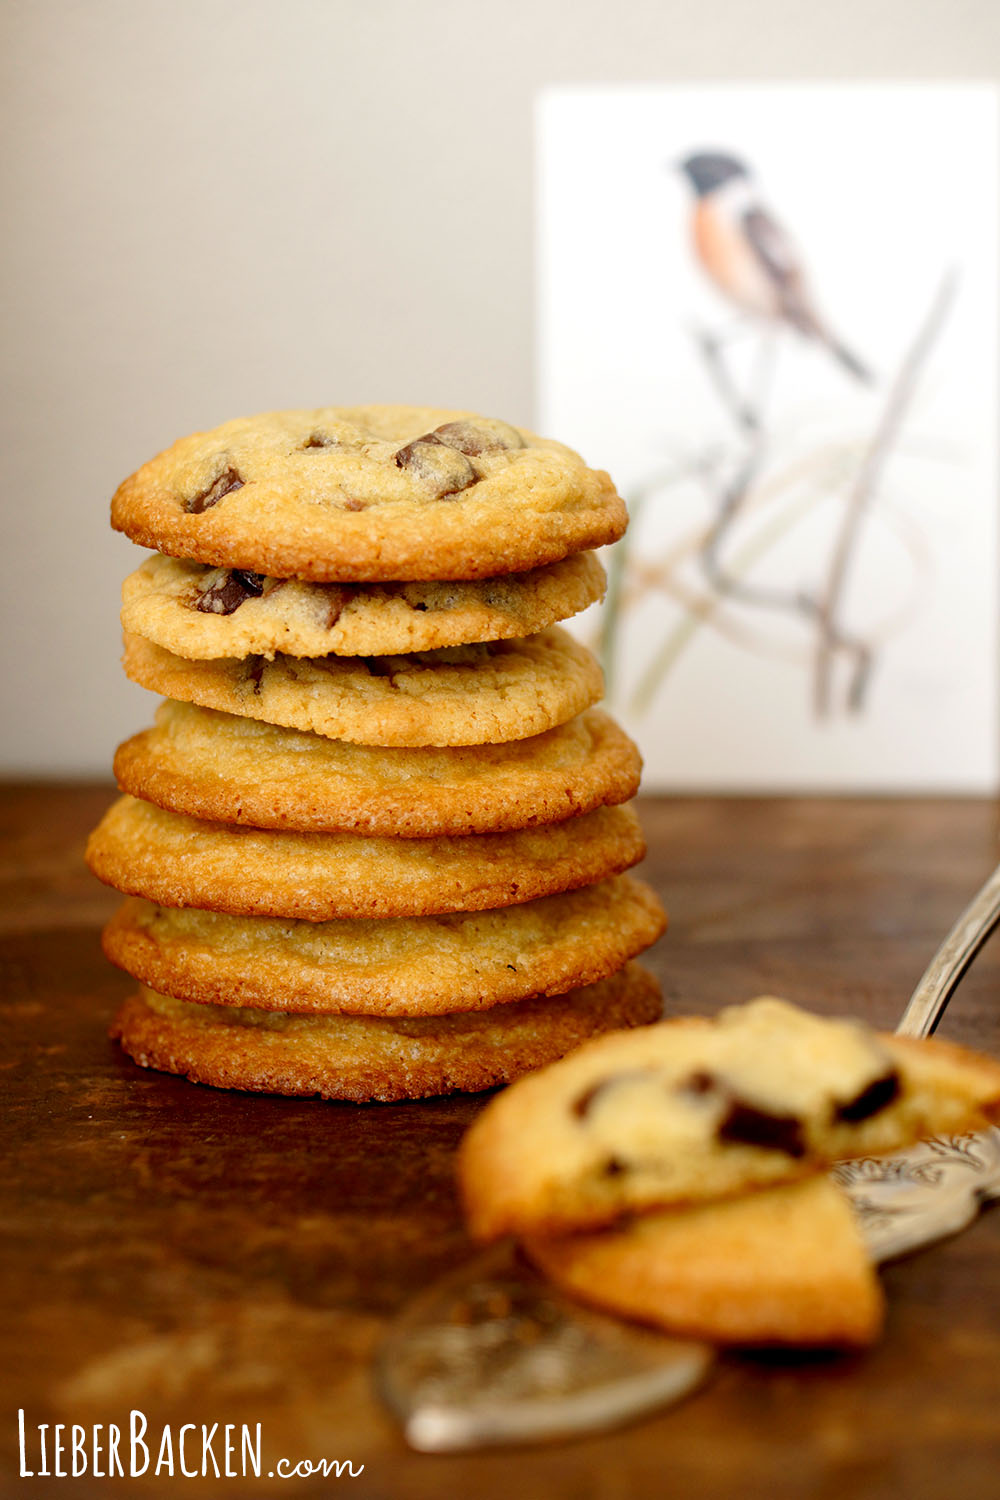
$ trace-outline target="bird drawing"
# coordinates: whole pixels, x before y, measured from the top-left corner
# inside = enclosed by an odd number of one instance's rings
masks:
[[[695,195],[692,227],[694,246],[699,263],[718,289],[739,309],[775,324],[789,324],[805,337],[825,345],[843,367],[859,380],[871,381],[870,371],[830,330],[817,310],[797,248],[788,233],[761,202],[747,164],[725,152],[698,152],[679,163]]]

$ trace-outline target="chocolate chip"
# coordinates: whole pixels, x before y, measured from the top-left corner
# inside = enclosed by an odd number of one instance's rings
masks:
[[[728,1109],[718,1127],[718,1137],[723,1142],[745,1144],[780,1151],[794,1159],[804,1155],[806,1150],[801,1120],[794,1116],[773,1113],[733,1096]]]
[[[430,436],[464,455],[477,456],[485,453],[524,447],[524,442],[517,430],[504,423],[496,423],[488,427],[465,420],[457,420],[438,426]]]
[[[336,625],[348,603],[353,596],[353,591],[347,587],[336,585],[327,585],[325,591],[328,607],[326,626],[328,630]]]
[[[611,1177],[622,1175],[627,1171],[626,1164],[618,1157],[613,1155],[604,1162],[602,1170],[604,1176]]]
[[[235,468],[229,466],[214,480],[208,488],[183,502],[183,507],[188,513],[199,514],[214,506],[227,495],[243,487],[244,481]]]
[[[261,596],[264,589],[264,575],[242,570],[234,570],[221,574],[213,584],[198,595],[193,607],[200,611],[230,616],[248,598]]]
[[[313,432],[302,446],[302,450],[310,450],[323,449],[338,446],[337,440],[327,434],[319,432]]]
[[[870,1117],[890,1105],[900,1093],[900,1077],[894,1069],[877,1078],[852,1099],[835,1107],[834,1118],[837,1122],[849,1123],[858,1123]]]
[[[396,452],[394,457],[397,467],[411,471],[417,478],[431,486],[438,498],[458,493],[476,483],[478,477],[474,468],[464,456],[432,433],[415,440]]]
[[[680,1091],[698,1095],[718,1092],[726,1103],[726,1111],[717,1128],[718,1138],[724,1142],[747,1144],[781,1151],[792,1157],[800,1157],[806,1152],[802,1123],[797,1117],[770,1112],[734,1095],[725,1083],[706,1070],[699,1070],[692,1073],[677,1086]],[[616,1086],[649,1076],[650,1069],[634,1068],[600,1079],[580,1094],[570,1105],[571,1113],[578,1119],[585,1119],[603,1094]]]
[[[391,679],[395,670],[392,666],[388,658],[380,657],[361,658],[372,677],[387,678]]]
[[[806,1152],[802,1121],[796,1117],[763,1109],[735,1094],[727,1083],[707,1070],[695,1070],[678,1085],[680,1090],[694,1096],[719,1095],[726,1106],[725,1112],[717,1128],[718,1139],[724,1142],[744,1144],[779,1150],[792,1157],[800,1157]]]
[[[261,691],[261,683],[264,670],[266,664],[265,659],[261,654],[247,657],[244,664],[244,681],[253,683],[253,693],[259,696]]]
[[[718,1087],[718,1081],[708,1071],[698,1070],[691,1074],[679,1085],[682,1090],[698,1095],[703,1095],[711,1092]]]
[[[571,1106],[571,1112],[576,1118],[583,1119],[589,1114],[595,1099],[606,1087],[605,1081],[600,1081],[587,1089],[574,1100]]]

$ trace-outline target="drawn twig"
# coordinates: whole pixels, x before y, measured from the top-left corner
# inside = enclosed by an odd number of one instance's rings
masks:
[[[724,596],[715,590],[702,599],[685,598],[685,616],[662,643],[646,667],[635,689],[632,699],[632,710],[641,716],[648,710],[660,681],[695,636],[700,626],[718,619],[722,609]],[[734,569],[738,575],[749,570],[813,506],[812,496],[802,497],[754,538],[734,559]]]
[[[782,648],[778,641],[755,638],[744,625],[725,615],[726,598],[713,589],[703,593],[683,581],[681,571],[686,561],[697,556],[704,542],[704,531],[695,531],[677,539],[665,555],[637,566],[631,563],[628,584],[621,597],[626,610],[651,591],[660,592],[680,606],[683,613],[646,665],[630,699],[631,711],[641,716],[648,710],[659,685],[703,627],[710,627],[733,644],[808,667],[810,658],[805,649]],[[731,567],[736,576],[744,575],[813,510],[818,500],[841,497],[842,487],[839,477],[847,450],[834,446],[810,455],[756,486],[748,504],[768,517],[733,557]],[[932,569],[932,559],[924,537],[903,505],[887,505],[884,511],[918,578],[926,580]],[[918,593],[909,602],[883,618],[880,627],[870,629],[871,643],[881,645],[913,618],[918,608]],[[795,484],[809,479],[809,491],[794,498],[776,515],[770,512]]]
[[[776,342],[773,334],[764,337],[759,343],[749,391],[744,397],[738,397],[721,354],[721,345],[706,334],[700,334],[698,342],[716,388],[747,444],[746,452],[734,475],[723,488],[718,500],[715,519],[709,528],[700,555],[701,566],[710,584],[720,593],[740,598],[747,603],[773,607],[785,605],[785,596],[747,583],[725,567],[721,559],[722,546],[729,532],[743,511],[749,493],[762,468],[766,455],[767,438],[764,420],[764,411],[774,369]]]
[[[904,417],[912,401],[923,368],[949,312],[957,287],[957,273],[952,270],[944,276],[928,313],[895,378],[880,419],[847,498],[824,589],[817,603],[818,638],[815,681],[815,708],[821,718],[829,713],[834,650],[843,642],[836,621],[851,560],[857,548],[861,525]],[[859,654],[848,688],[847,707],[855,713],[861,708],[871,667],[871,651]]]
[[[749,606],[801,615],[812,623],[820,620],[820,602],[805,591],[781,589],[751,583],[721,562],[721,547],[742,512],[749,493],[763,465],[766,452],[764,410],[774,368],[776,342],[774,333],[761,339],[749,394],[734,408],[731,395],[724,395],[724,404],[744,436],[749,426],[751,434],[746,454],[735,475],[722,492],[716,516],[701,553],[701,566],[709,582],[721,595],[736,599]],[[832,648],[851,655],[855,663],[855,677],[859,683],[866,679],[872,651],[868,644],[836,629],[830,621],[826,634]],[[719,345],[702,336],[698,344],[708,360],[716,389],[721,393],[735,390],[730,378],[719,375],[724,368]],[[754,420],[748,425],[745,413],[750,413]]]
[[[693,336],[717,398],[739,440],[738,453],[731,441],[706,447],[653,474],[630,494],[631,535],[609,552],[607,606],[599,630],[610,695],[615,691],[623,614],[652,589],[674,596],[687,613],[646,664],[633,695],[633,708],[641,715],[649,706],[660,683],[701,627],[710,625],[747,649],[762,649],[725,609],[726,603],[797,616],[810,626],[814,667],[814,704],[818,717],[829,712],[834,663],[846,657],[850,669],[846,704],[855,713],[863,706],[877,648],[883,644],[886,634],[867,632],[867,640],[849,633],[838,618],[851,561],[859,542],[861,524],[891,453],[907,446],[899,431],[922,369],[947,313],[956,278],[946,278],[890,390],[874,433],[867,445],[842,443],[812,452],[777,474],[765,472],[775,435],[764,420],[776,346],[775,336],[760,340],[747,388],[741,392],[724,356],[725,339],[696,329]],[[753,582],[754,567],[791,525],[808,514],[816,500],[842,494],[847,491],[823,588],[814,590],[783,588]],[[700,532],[679,541],[654,565],[632,563],[639,520],[670,487],[699,480],[713,497],[712,515]],[[730,536],[752,511],[764,510],[795,481],[808,484],[809,494],[745,541]],[[677,571],[688,559],[697,561],[709,593],[683,585]]]
[[[619,542],[609,549],[607,564],[607,584],[597,646],[604,670],[606,695],[610,699],[614,698],[617,684],[619,631],[624,617],[623,590],[629,567],[630,543],[637,533],[639,518],[648,501],[678,483],[690,479],[692,472],[702,472],[714,466],[715,455],[710,450],[685,463],[675,463],[669,469],[657,472],[641,485],[632,490],[628,498],[629,530]]]
[[[753,433],[761,427],[761,415],[756,403],[752,404],[739,393],[728,366],[722,355],[723,340],[706,329],[693,329],[693,335],[702,355],[706,369],[720,399],[727,409],[738,428]]]

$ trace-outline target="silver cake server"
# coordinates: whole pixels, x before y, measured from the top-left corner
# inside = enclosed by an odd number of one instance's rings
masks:
[[[446,1452],[540,1441],[606,1430],[679,1400],[705,1382],[715,1362],[716,1349],[707,1343],[683,1341],[592,1311],[561,1296],[508,1244],[478,1257],[415,1298],[397,1318],[376,1357],[375,1376],[378,1393],[402,1426],[409,1444],[422,1452]],[[873,1262],[895,1258],[967,1227],[986,1200],[1000,1196],[1000,1130],[928,1140],[893,1156],[839,1163],[830,1173],[850,1199]],[[906,1007],[897,1031],[910,1036],[930,1035],[976,953],[1000,921],[1000,867],[949,932]]]
[[[857,1159],[838,1164],[831,1174],[848,1194],[872,1257],[879,1262],[897,1257],[936,1240],[958,1232],[974,1220],[984,1202],[1000,1197],[1000,1130],[991,1129],[975,1134],[933,1138],[890,1157]],[[932,1035],[956,989],[978,952],[1000,922],[1000,870],[998,866],[964,910],[933,957],[905,1009],[896,1031],[902,1036],[921,1037]]]

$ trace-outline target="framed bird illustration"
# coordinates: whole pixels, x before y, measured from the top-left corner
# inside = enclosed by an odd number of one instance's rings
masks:
[[[626,538],[607,554],[608,598],[579,627],[601,650],[612,701],[642,745],[650,784],[661,789],[995,792],[1000,784],[997,527],[996,199],[982,185],[996,180],[998,91],[983,84],[790,84],[550,88],[538,101],[539,428],[564,432],[589,458],[622,478],[632,518]]]

